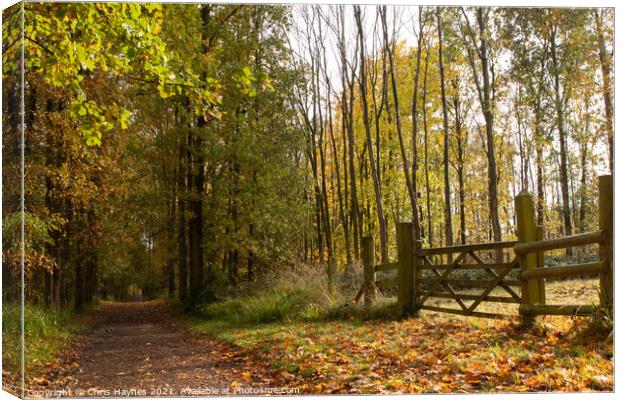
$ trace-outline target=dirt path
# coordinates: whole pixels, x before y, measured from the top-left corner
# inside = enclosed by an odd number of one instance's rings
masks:
[[[64,362],[70,368],[61,368],[62,373],[50,377],[47,389],[62,390],[66,388],[70,393],[59,393],[60,395],[81,396],[173,396],[225,394],[228,389],[231,395],[240,386],[257,388],[270,386],[269,379],[248,378],[244,366],[248,358],[233,347],[205,336],[192,333],[178,324],[171,312],[158,301],[121,303],[105,301],[85,316],[91,329],[78,337],[73,350]]]

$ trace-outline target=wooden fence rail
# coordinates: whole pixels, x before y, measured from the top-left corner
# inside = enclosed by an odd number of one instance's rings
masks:
[[[599,274],[604,266],[605,262],[594,262],[578,264],[540,268],[521,272],[520,279],[525,280],[547,278],[556,278],[586,275]]]
[[[589,315],[597,308],[590,305],[545,305],[545,279],[600,274],[600,302],[604,307],[613,304],[613,183],[612,176],[599,176],[599,230],[555,239],[543,239],[543,227],[537,225],[533,197],[525,191],[516,196],[515,205],[518,240],[488,243],[459,245],[434,248],[422,248],[420,241],[415,240],[414,224],[402,221],[397,226],[398,261],[376,265],[375,258],[374,240],[370,235],[362,240],[362,258],[364,266],[364,283],[355,301],[364,293],[365,304],[372,304],[377,287],[382,289],[397,287],[397,304],[402,316],[414,316],[421,309],[471,316],[498,318],[515,318],[507,315],[475,311],[482,302],[493,302],[519,304],[519,313],[524,323],[530,323],[536,315]],[[548,267],[544,267],[544,251],[599,244],[599,260],[595,262]],[[426,300],[431,297],[454,300],[460,308],[456,309],[426,305]],[[465,279],[461,276],[455,276],[454,271],[484,270],[489,279]],[[475,286],[484,288],[481,294],[458,293],[457,288]],[[387,273],[396,270],[397,276],[376,281],[376,272]],[[505,263],[502,249],[514,252],[514,260]],[[502,289],[508,296],[490,295],[496,287]],[[492,250],[499,251],[494,259],[488,253]],[[447,256],[448,263],[442,263],[443,256]],[[514,287],[520,287],[520,294],[515,291]]]
[[[604,231],[596,231],[568,236],[560,238],[541,240],[533,242],[516,244],[514,247],[514,252],[521,255],[543,251],[547,251],[557,249],[563,249],[571,247],[583,246],[583,245],[603,243],[606,239]]]
[[[519,256],[522,300],[519,310],[524,324],[530,324],[535,315],[587,315],[592,313],[593,309],[592,305],[545,305],[544,288],[545,278],[559,278],[583,275],[600,274],[600,304],[604,306],[613,304],[613,181],[611,176],[600,176],[598,184],[599,188],[599,231],[585,233],[554,239],[543,240],[537,232],[541,228],[536,226],[533,198],[530,194],[523,192],[516,197],[515,204],[519,242],[514,248],[515,253]],[[544,251],[587,245],[599,244],[599,262],[550,267],[544,267]]]
[[[450,254],[475,252],[480,251],[510,248],[514,247],[519,242],[515,241],[505,241],[503,242],[497,242],[463,245],[458,245],[435,248],[423,248],[418,250],[418,256],[426,256]]]

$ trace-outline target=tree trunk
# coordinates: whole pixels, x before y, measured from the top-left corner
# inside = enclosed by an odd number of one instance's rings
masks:
[[[333,266],[334,260],[332,234],[330,221],[329,196],[327,188],[326,165],[325,154],[327,147],[327,142],[325,139],[325,130],[321,104],[320,87],[321,61],[320,53],[322,48],[324,54],[324,52],[321,28],[321,20],[319,17],[319,29],[316,46],[317,51],[316,68],[316,92],[319,98],[316,98],[318,115],[319,131],[319,139],[318,144],[321,173],[322,214],[323,218],[322,222],[325,235],[325,239],[327,250],[327,275],[329,284],[331,289]]]
[[[521,190],[529,190],[529,184],[527,164],[527,159],[528,155],[526,151],[526,140],[525,136],[524,127],[521,121],[521,116],[520,109],[519,105],[521,101],[521,88],[519,85],[517,88],[517,96],[514,101],[516,122],[517,122],[517,137],[518,141],[519,157],[520,161],[519,178]]]
[[[431,208],[430,193],[431,192],[429,175],[428,144],[428,120],[426,103],[427,97],[427,81],[428,73],[427,75],[429,53],[427,48],[425,60],[425,64],[423,84],[423,96],[422,100],[423,106],[422,110],[423,114],[424,140],[424,167],[426,191],[426,207],[428,230],[428,242],[431,248],[433,245],[433,232]]]
[[[58,168],[60,164],[60,154],[58,141],[49,128],[46,133],[46,138],[47,144],[46,165],[47,173],[45,179],[46,192],[45,197],[46,208],[50,214],[56,214],[60,211],[58,205],[58,198],[54,195],[56,191],[56,185],[52,177],[52,171]],[[46,273],[46,306],[53,306],[58,304],[58,299],[56,292],[57,281],[60,274],[60,267],[61,263],[60,254],[60,237],[61,231],[58,229],[53,229],[50,233],[50,240],[46,245],[46,251],[53,261],[52,270]],[[46,112],[50,113],[55,111],[54,102],[52,99],[47,99]]]
[[[418,10],[419,28],[416,53],[416,62],[412,100],[411,114],[412,120],[412,147],[413,151],[412,158],[412,169],[411,173],[412,187],[416,201],[415,204],[417,208],[418,191],[417,184],[418,158],[418,139],[419,133],[418,110],[418,98],[419,82],[421,66],[422,48],[424,40],[424,27],[423,8],[421,5]],[[422,232],[420,220],[422,216],[421,210],[419,214],[417,209],[413,209],[414,216],[420,216],[413,219],[418,222],[415,226],[416,235],[416,239],[420,239]]]
[[[348,123],[349,119],[348,112],[348,82],[346,51],[344,8],[341,4],[337,9],[337,46],[340,54],[340,79],[342,88],[340,100],[341,110],[342,155],[343,179],[343,200],[342,215],[345,245],[347,271],[350,271],[353,263],[353,251],[351,243],[351,226],[353,221],[350,203],[349,192],[348,143]],[[334,162],[338,163],[337,156]]]
[[[536,175],[537,197],[537,223],[542,226],[544,223],[545,205],[544,176],[543,153],[543,135],[542,128],[540,124],[540,111],[537,107],[535,118],[535,128],[536,136],[535,140],[536,156]]]
[[[614,152],[613,145],[614,141],[613,124],[613,106],[611,98],[612,93],[610,71],[610,61],[609,63],[602,22],[602,17],[598,10],[595,10],[595,15],[596,29],[599,48],[599,56],[603,80],[603,94],[605,106],[605,127],[607,134],[609,157],[609,164],[610,170],[613,174],[614,166]]]
[[[456,166],[458,181],[459,210],[460,216],[460,237],[462,245],[466,243],[466,228],[465,205],[465,182],[464,178],[465,174],[464,167],[464,159],[465,145],[467,140],[467,136],[463,128],[463,119],[460,99],[458,77],[453,82],[453,88],[455,93],[453,98],[454,116],[457,149],[457,164]]]
[[[441,94],[443,118],[443,127],[444,131],[443,150],[444,194],[444,213],[446,246],[450,246],[453,244],[452,225],[451,202],[451,196],[449,172],[449,137],[448,114],[445,90],[445,76],[443,55],[441,8],[437,7],[438,50]],[[447,257],[451,262],[451,254]]]
[[[486,124],[487,158],[488,156],[488,185],[490,213],[493,235],[493,240],[498,242],[502,240],[501,227],[499,219],[498,184],[497,166],[495,153],[494,126],[494,119],[491,92],[490,71],[487,50],[487,39],[486,22],[483,16],[483,9],[478,7],[478,21],[480,32],[480,48],[483,82],[483,95],[484,101],[483,108],[483,112]],[[496,257],[498,262],[502,262],[502,254],[499,250]]]
[[[206,123],[204,116],[200,116],[197,120],[197,129],[190,129],[190,147],[192,155],[190,162],[190,174],[192,198],[189,202],[191,213],[188,223],[189,235],[189,275],[190,281],[189,288],[190,304],[194,306],[200,302],[203,289],[204,271],[203,236],[203,213],[205,174],[204,169],[205,165],[203,133]],[[211,16],[211,5],[201,5],[202,36],[202,54],[208,54],[210,47],[209,27]]]
[[[174,233],[175,211],[175,190],[170,190],[169,194],[167,212],[166,241],[166,267],[167,277],[166,275],[168,294],[169,298],[173,298],[176,289],[174,265]],[[174,179],[168,183],[174,189]]]
[[[191,177],[193,181],[192,186],[192,198],[189,202],[191,213],[188,223],[189,227],[189,245],[190,267],[190,303],[195,304],[199,299],[203,284],[203,251],[202,247],[203,239],[203,204],[204,176],[202,150],[202,140],[199,133],[194,133],[193,142],[194,157],[192,157],[192,170]]]
[[[585,127],[581,136],[580,151],[580,166],[581,172],[579,194],[579,230],[581,234],[586,232],[585,220],[586,218],[587,198],[587,165],[588,143],[588,138],[590,134],[590,92],[584,96],[585,110]]]
[[[581,142],[580,149],[581,173],[580,181],[579,218],[579,230],[581,234],[586,232],[585,222],[586,212],[587,190],[586,183],[587,185],[587,143],[585,139],[582,144]]]
[[[333,156],[332,160],[335,166],[336,178],[337,199],[340,210],[339,216],[342,224],[345,236],[345,243],[347,259],[347,266],[349,266],[351,262],[351,257],[350,240],[348,236],[348,228],[345,213],[345,209],[343,201],[342,186],[340,169],[337,143],[336,143],[333,126],[333,120],[331,98],[331,85],[326,73],[326,79],[328,92],[327,99],[328,120],[330,140]],[[343,120],[343,135],[345,131],[344,122],[344,117]]]
[[[349,176],[350,190],[350,204],[351,208],[350,212],[353,229],[353,252],[355,260],[358,260],[360,256],[360,252],[359,233],[361,229],[360,222],[360,215],[358,197],[355,162],[355,136],[353,128],[353,109],[355,93],[353,87],[353,78],[348,82],[349,104],[346,106],[348,118],[347,127]]]
[[[380,9],[382,23],[384,44],[387,50],[389,62],[389,67],[391,82],[395,117],[401,155],[403,162],[403,171],[405,176],[406,184],[410,201],[414,226],[415,230],[416,239],[420,238],[419,220],[417,212],[417,200],[411,180],[409,164],[404,142],[401,119],[396,75],[394,63],[394,43],[390,44],[387,28],[387,15],[386,6],[382,6]]]
[[[536,176],[537,198],[537,219],[538,225],[544,226],[545,206],[544,179],[543,150],[544,134],[542,123],[543,119],[542,100],[544,82],[546,55],[540,59],[540,76],[538,82],[538,87],[536,91],[536,101],[534,107],[534,136],[536,156]]]
[[[179,137],[178,162],[177,191],[178,229],[177,233],[178,253],[179,289],[179,298],[184,304],[188,299],[188,264],[187,253],[186,230],[186,193],[188,189],[187,180],[188,173],[187,169],[189,156],[188,139],[188,135],[184,133],[183,137]]]
[[[76,254],[80,255],[80,259],[75,264],[74,302],[74,308],[76,312],[80,312],[84,310],[86,303],[86,298],[85,277],[86,273],[85,268],[89,262],[88,258],[90,254],[89,252],[88,245],[85,240],[78,240],[75,242]],[[88,226],[88,222],[84,210],[81,206],[77,212],[79,216],[77,221],[80,221],[80,226]]]
[[[375,159],[372,142],[368,108],[367,93],[367,82],[365,60],[366,56],[365,51],[363,27],[361,17],[360,7],[355,5],[354,10],[357,27],[357,31],[360,44],[360,96],[362,101],[363,111],[363,120],[367,144],[371,175],[374,191],[380,230],[381,254],[382,263],[388,262],[387,241],[387,233],[384,213],[382,196],[378,173],[378,167],[375,163]],[[378,120],[379,116],[375,114],[375,120]]]
[[[558,63],[556,36],[557,32],[557,27],[552,25],[550,38],[551,50],[551,55],[553,63],[552,71],[554,82],[556,117],[556,127],[558,131],[560,144],[560,182],[562,198],[562,214],[564,226],[564,235],[568,236],[572,234],[572,227],[570,205],[570,199],[568,177],[566,134],[564,124],[564,115],[563,100],[561,90],[559,62]],[[572,256],[572,248],[566,248],[566,256]]]

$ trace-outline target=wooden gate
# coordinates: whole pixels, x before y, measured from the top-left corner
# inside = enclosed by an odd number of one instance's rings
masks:
[[[543,240],[543,228],[536,225],[533,197],[524,191],[515,198],[518,240],[470,245],[462,245],[434,248],[422,248],[420,241],[415,241],[414,223],[406,222],[397,224],[398,262],[379,265],[375,264],[374,238],[370,237],[363,238],[364,283],[356,298],[356,302],[363,292],[367,304],[372,302],[376,288],[398,287],[398,307],[402,315],[416,315],[420,309],[470,316],[498,318],[515,318],[510,315],[478,311],[478,307],[485,302],[494,302],[519,304],[519,313],[526,322],[540,314],[586,315],[596,308],[591,305],[545,305],[545,279],[590,274],[600,274],[601,304],[609,306],[613,303],[613,182],[612,176],[601,176],[599,180],[599,231],[579,234],[561,238]],[[544,251],[587,245],[599,244],[599,262],[551,267],[544,266]],[[455,303],[456,308],[440,307],[426,304],[430,298],[450,299]],[[397,277],[376,281],[376,273],[397,271]],[[459,276],[474,270],[482,271],[484,279]],[[471,288],[480,288],[480,293],[471,293]],[[462,293],[461,288],[469,288],[469,293]],[[493,293],[494,289],[499,289],[501,296]]]
[[[521,303],[521,296],[512,288],[519,286],[520,282],[513,276],[511,280],[509,274],[517,269],[519,265],[518,258],[511,256],[510,262],[498,262],[493,258],[499,254],[505,257],[504,250],[513,248],[516,242],[500,242],[486,244],[458,246],[430,249],[417,249],[418,262],[416,266],[419,275],[430,272],[427,277],[417,276],[418,286],[414,289],[415,303],[414,310],[423,309],[472,316],[495,317],[502,317],[502,315],[475,311],[482,302]],[[452,300],[460,307],[456,309],[425,305],[426,300],[432,297]],[[474,279],[455,276],[459,271],[480,271],[484,273],[487,279],[478,278]],[[471,287],[482,289],[480,293],[476,294],[466,293],[458,293],[458,288]],[[491,292],[496,288],[501,288],[504,296],[491,296]],[[472,300],[471,304],[465,303]]]

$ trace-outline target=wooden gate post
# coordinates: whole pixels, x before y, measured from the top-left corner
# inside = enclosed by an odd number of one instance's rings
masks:
[[[540,304],[546,304],[545,285],[545,280],[546,279],[542,278],[538,280],[538,292],[539,300]],[[537,225],[536,229],[537,237],[536,241],[540,241],[544,240],[544,227],[541,225]],[[542,251],[537,253],[537,268],[543,268],[545,264],[544,263],[544,252]]]
[[[523,243],[536,241],[538,236],[532,195],[526,191],[522,191],[515,199],[515,206],[517,225],[517,232],[519,243]],[[530,305],[541,303],[539,281],[538,279],[527,279],[522,281],[521,289],[522,293],[522,304]],[[520,268],[525,271],[537,268],[539,255],[535,253],[530,253],[520,256]],[[523,325],[529,325],[533,320],[533,316],[526,311],[524,307],[520,307],[519,312],[521,315]]]
[[[375,254],[375,245],[373,236],[367,236],[362,238],[362,257],[364,272],[364,281],[363,285],[364,297],[364,302],[365,306],[370,306],[374,300],[376,291]]]
[[[598,182],[599,196],[599,229],[604,232],[605,239],[604,243],[599,244],[599,257],[601,261],[605,261],[600,274],[600,301],[602,306],[611,308],[613,304],[613,209],[613,179],[612,175],[599,176]]]
[[[415,307],[414,287],[415,265],[415,252],[414,225],[410,222],[397,223],[398,270],[398,306],[401,316],[414,316],[416,312]]]
[[[422,243],[420,239],[416,239],[413,243],[414,244],[413,251],[414,255],[413,266],[413,295],[412,293],[414,308],[414,315],[419,315],[419,309],[422,305],[417,303],[419,299],[421,294],[420,285],[420,279],[421,267],[424,263],[422,257],[417,256],[417,250],[422,248]],[[416,233],[414,231],[414,238],[416,237]]]

